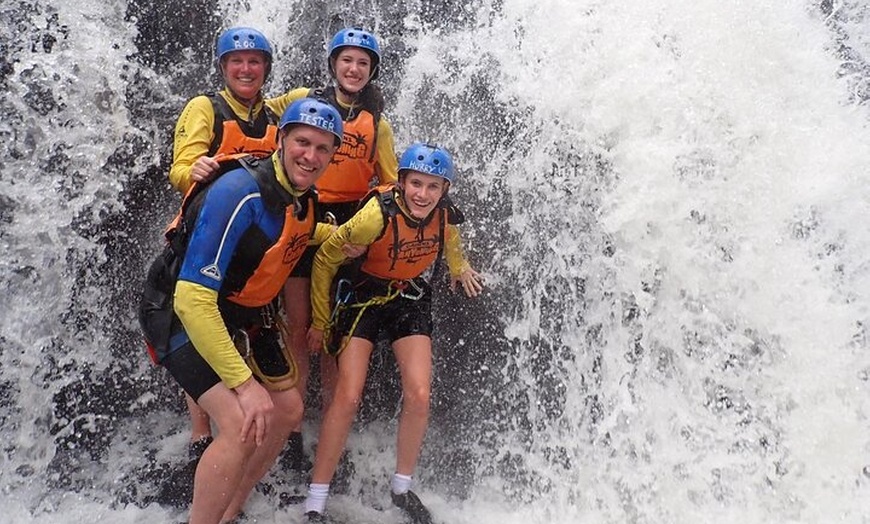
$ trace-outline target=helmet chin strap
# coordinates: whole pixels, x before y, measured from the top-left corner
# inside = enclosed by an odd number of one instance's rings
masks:
[[[334,77],[334,82],[336,86],[337,91],[346,97],[350,99],[350,104],[354,104],[357,100],[362,92],[368,84],[368,80],[363,88],[356,92],[349,91],[343,87],[336,77]]]
[[[339,91],[345,95],[353,99],[356,99],[359,95],[360,91],[355,92],[351,92],[347,90],[336,80],[336,83]]]

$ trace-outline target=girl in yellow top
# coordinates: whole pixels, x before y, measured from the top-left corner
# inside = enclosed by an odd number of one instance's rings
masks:
[[[360,200],[377,184],[392,183],[397,180],[397,162],[393,132],[388,120],[382,115],[384,103],[380,88],[373,82],[379,75],[381,54],[377,38],[371,33],[358,27],[344,28],[334,35],[328,48],[327,63],[333,85],[315,89],[297,88],[279,97],[268,100],[267,104],[278,112],[298,98],[311,96],[321,99],[333,106],[342,115],[344,131],[343,141],[322,178],[317,183],[319,208],[323,215],[329,214],[337,225],[343,224],[357,211]],[[293,352],[299,367],[299,388],[305,394],[310,366],[306,338],[311,319],[310,304],[310,288],[311,266],[316,250],[316,246],[309,249],[297,265],[287,282],[284,295]],[[289,438],[296,451],[282,456],[282,464],[294,470],[307,470],[302,453],[301,427]],[[324,406],[328,405],[330,393],[335,381],[336,371],[334,359],[324,357],[321,361]]]
[[[381,329],[388,333],[401,375],[403,403],[398,431],[396,469],[391,481],[392,500],[416,523],[431,523],[429,512],[410,489],[412,478],[428,423],[431,376],[431,287],[421,275],[434,264],[433,276],[438,276],[442,254],[446,258],[451,277],[451,288],[459,283],[470,298],[482,292],[481,277],[464,258],[457,226],[462,217],[446,196],[454,175],[451,157],[443,148],[419,143],[408,148],[399,161],[399,182],[375,190],[361,209],[323,244],[315,257],[312,278],[313,323],[308,335],[310,350],[317,351],[326,346],[328,352],[337,356],[339,367],[334,396],[321,424],[314,468],[304,510],[310,522],[322,522],[328,490],[361,399],[370,357]],[[331,316],[329,294],[333,278],[346,257],[341,249],[344,243],[368,245],[368,251],[348,290],[344,285],[339,286],[339,302]]]

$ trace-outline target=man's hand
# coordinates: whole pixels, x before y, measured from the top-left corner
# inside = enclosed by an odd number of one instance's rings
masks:
[[[463,290],[468,297],[476,297],[481,293],[483,288],[482,283],[483,280],[481,275],[471,268],[469,268],[457,276],[452,276],[450,288],[454,292],[457,283],[461,283]]]
[[[262,444],[274,406],[271,397],[264,387],[257,382],[253,376],[234,389],[245,417],[241,431],[241,441],[246,443],[250,430],[254,430],[255,441],[258,446]]]

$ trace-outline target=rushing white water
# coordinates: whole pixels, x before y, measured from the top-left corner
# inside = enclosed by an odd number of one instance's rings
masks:
[[[870,4],[864,2],[633,2],[504,0],[476,5],[372,2],[322,4],[271,2],[254,12],[233,1],[217,7],[217,18],[260,27],[276,42],[279,54],[271,91],[310,81],[300,69],[320,60],[321,44],[335,22],[354,23],[354,8],[381,37],[386,51],[384,77],[399,148],[416,139],[438,140],[454,152],[462,173],[456,192],[470,219],[463,227],[472,261],[488,275],[488,295],[477,305],[449,299],[440,311],[433,422],[415,487],[443,523],[870,522],[870,349],[865,329],[870,319],[870,234],[862,219],[870,215],[870,190],[863,180],[870,165]],[[145,198],[137,190],[144,179],[165,176],[160,163],[175,113],[186,98],[205,88],[209,64],[177,64],[204,73],[197,87],[176,91],[164,66],[133,61],[144,35],[126,5],[51,2],[2,6],[9,41],[0,140],[0,238],[5,252],[0,267],[5,309],[0,325],[0,506],[8,523],[182,521],[183,513],[150,502],[147,471],[184,453],[185,415],[168,404],[174,389],[137,346],[133,304],[138,279],[174,202],[160,179]],[[398,513],[371,508],[385,505],[384,484],[392,463],[393,418],[370,423],[350,437],[356,468],[350,495],[335,496],[329,508],[354,522],[399,522]],[[257,492],[248,510],[257,522],[300,522],[299,506],[276,509],[272,499]],[[196,49],[179,54],[197,60]]]

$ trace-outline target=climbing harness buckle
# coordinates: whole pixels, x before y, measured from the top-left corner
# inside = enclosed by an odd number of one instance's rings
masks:
[[[275,324],[275,319],[278,314],[273,305],[271,303],[260,308],[261,324],[262,328],[271,329]]]
[[[401,286],[394,286],[400,290],[399,296],[414,301],[421,299],[425,293],[425,290],[417,284],[415,280],[412,279],[403,281]],[[413,290],[414,294],[409,294],[409,288]]]

